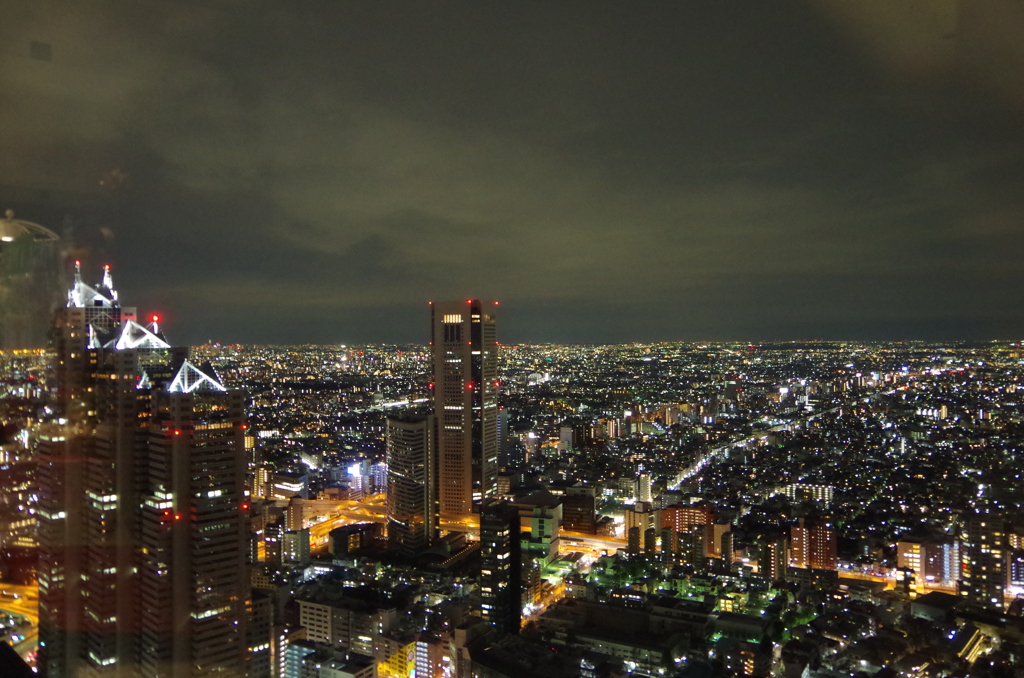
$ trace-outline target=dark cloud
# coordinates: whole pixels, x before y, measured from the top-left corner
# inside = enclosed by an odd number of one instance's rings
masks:
[[[905,39],[911,56],[866,39],[900,40],[891,30],[869,33],[868,15],[846,16],[831,1],[627,3],[515,3],[201,2],[90,0],[50,13],[0,2],[16,19],[1,37],[39,36],[53,42],[53,62],[41,64],[4,52],[2,78],[20,102],[0,119],[14,133],[0,162],[0,180],[87,194],[113,166],[131,176],[125,186],[102,196],[99,212],[114,230],[115,265],[126,296],[169,311],[171,333],[188,341],[423,341],[427,300],[475,296],[501,298],[505,341],[607,341],[714,338],[1005,336],[1024,332],[1024,313],[1013,310],[1024,285],[1014,271],[1024,237],[1024,154],[1020,130],[994,101],[955,84],[940,29],[948,15],[936,14]],[[912,18],[900,1],[896,19]]]

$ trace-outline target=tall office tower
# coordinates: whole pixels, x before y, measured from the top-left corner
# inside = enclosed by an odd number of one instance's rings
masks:
[[[241,672],[244,660],[246,527],[243,393],[225,389],[209,366],[198,368],[187,361],[187,349],[172,349],[162,336],[156,318],[145,327],[136,322],[133,311],[120,308],[107,267],[100,287],[84,285],[78,272],[66,306],[56,314],[58,404],[68,421],[63,434],[41,445],[40,516],[40,666],[49,678],[136,676],[159,678]]]
[[[388,418],[386,428],[386,448],[387,470],[386,505],[389,543],[406,555],[415,555],[432,542],[436,535],[436,521],[433,496],[434,455],[433,451],[434,415],[407,415],[403,417]]]
[[[829,525],[817,522],[808,524],[801,518],[796,526],[791,526],[790,537],[790,564],[794,567],[805,569],[811,569],[836,570],[838,565],[837,548],[837,542],[835,532]]]
[[[186,360],[176,367],[172,380],[150,390],[151,403],[145,442],[138,469],[142,508],[138,539],[139,561],[139,674],[144,678],[240,673],[246,650],[244,630],[246,600],[249,594],[245,565],[248,547],[247,510],[245,491],[246,465],[243,436],[245,395],[239,390],[226,390],[207,365],[202,370]]]
[[[122,323],[134,322],[134,309],[120,307],[109,268],[105,267],[101,285],[84,285],[77,261],[75,278],[64,308],[59,309],[54,318],[55,375],[57,387],[56,409],[65,421],[63,430],[49,434],[39,447],[39,500],[38,507],[40,552],[39,573],[39,666],[42,674],[56,678],[74,675],[82,649],[85,591],[107,586],[110,575],[116,576],[116,563],[100,569],[99,577],[90,578],[85,570],[88,559],[92,564],[109,558],[110,532],[106,532],[105,517],[111,517],[109,527],[120,531],[132,521],[113,521],[116,502],[110,500],[110,492],[97,491],[97,484],[104,481],[97,465],[95,430],[101,400],[110,402],[110,397],[99,398],[99,389],[117,383],[105,377],[108,371],[100,347],[115,340]],[[94,620],[90,632],[95,647],[96,626],[112,616],[107,614]],[[92,648],[98,663],[106,662],[108,651]],[[109,605],[112,599],[106,592],[91,606]],[[131,453],[122,447],[113,454]],[[85,498],[86,486],[91,495],[87,504]],[[120,426],[106,426],[107,433]],[[114,398],[122,390],[114,386]],[[104,453],[110,455],[109,445],[105,445]],[[93,538],[86,533],[87,522]]]
[[[466,302],[432,303],[433,404],[437,425],[436,445],[437,503],[439,516],[444,519],[464,520],[488,499],[495,496],[498,470],[497,417],[498,385],[497,374],[496,304],[467,299]]]
[[[959,593],[970,603],[991,609],[1005,610],[1005,594],[1007,575],[1006,525],[1001,515],[984,509],[980,509],[974,513],[963,518],[961,526],[961,554],[963,570]]]
[[[482,617],[501,633],[519,633],[522,606],[521,585],[521,555],[519,510],[515,505],[505,502],[495,502],[483,506],[480,516],[481,577],[480,582]]]

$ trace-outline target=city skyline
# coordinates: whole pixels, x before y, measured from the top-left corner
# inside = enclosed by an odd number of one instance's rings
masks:
[[[541,657],[564,664],[551,678],[577,678],[586,667],[620,664],[638,675],[687,675],[700,667],[759,678],[793,667],[811,670],[913,662],[927,650],[940,678],[954,669],[1016,666],[1024,620],[1024,535],[1020,467],[1024,349],[1019,342],[979,342],[973,345],[820,343],[743,345],[670,343],[614,346],[496,345],[494,303],[469,300],[434,303],[433,346],[210,346],[172,349],[156,319],[143,326],[115,289],[109,267],[96,286],[77,279],[56,319],[56,351],[1,352],[4,420],[24,429],[0,448],[3,556],[17,585],[4,584],[0,606],[25,617],[6,618],[16,649],[49,675],[113,675],[137,663],[143,675],[157,676],[164,660],[194,677],[222,667],[238,678],[463,678],[485,670],[515,678]],[[486,439],[488,404],[500,405],[493,491],[482,482],[480,515],[434,515],[435,498],[471,489],[432,470],[455,460],[453,480],[466,481]],[[440,424],[472,434],[435,444]],[[890,648],[891,627],[909,641]],[[924,618],[933,632],[913,640]],[[491,397],[478,383],[496,376]],[[39,554],[35,567],[25,562],[26,549]]]
[[[1016,255],[1024,243],[1024,158],[1019,81],[1011,75],[1022,58],[1017,4],[989,2],[847,4],[830,0],[721,3],[686,2],[641,11],[612,4],[515,10],[453,4],[431,10],[411,3],[373,12],[354,3],[191,3],[93,0],[58,9],[43,5],[9,11],[0,76],[13,101],[0,116],[7,134],[0,174],[0,206],[61,235],[88,267],[110,262],[126,285],[151,301],[185,343],[407,342],[425,340],[415,312],[431,299],[470,297],[502,299],[509,343],[822,338],[939,340],[1024,335]]]
[[[0,671],[52,678],[749,678],[865,676],[1024,678],[1024,243],[1024,0],[681,0],[671,3],[368,3],[351,0],[0,0],[0,443]]]

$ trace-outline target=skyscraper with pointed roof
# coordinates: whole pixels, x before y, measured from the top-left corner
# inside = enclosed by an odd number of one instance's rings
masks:
[[[249,589],[245,587],[246,519],[243,392],[227,389],[211,366],[190,363],[187,348],[170,347],[155,315],[147,325],[139,323],[134,309],[121,307],[108,266],[99,285],[85,284],[77,267],[66,307],[59,310],[55,322],[57,405],[66,422],[61,432],[42,442],[40,453],[40,669],[51,678],[127,676],[150,678],[244,673],[244,611]]]

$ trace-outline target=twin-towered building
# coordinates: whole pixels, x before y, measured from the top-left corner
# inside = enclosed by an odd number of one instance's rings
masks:
[[[134,309],[121,306],[108,266],[98,286],[84,283],[78,270],[65,307],[55,315],[57,401],[65,425],[40,443],[39,566],[39,667],[48,678],[127,676],[154,678],[206,675],[244,676],[246,660],[252,656],[245,642],[247,521],[246,472],[243,437],[245,395],[224,386],[211,366],[191,363],[188,348],[172,348],[160,329],[157,316],[140,323]]]

